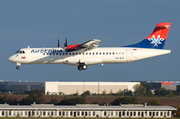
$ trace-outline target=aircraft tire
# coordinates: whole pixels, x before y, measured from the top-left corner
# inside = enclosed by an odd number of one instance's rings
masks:
[[[18,66],[15,68],[18,70],[21,68]]]
[[[87,65],[83,65],[82,67],[84,71],[85,70],[87,69]]]
[[[80,71],[84,68],[80,65],[78,67],[79,72]]]

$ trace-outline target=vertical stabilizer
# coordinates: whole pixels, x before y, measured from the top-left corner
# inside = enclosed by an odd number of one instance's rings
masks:
[[[125,46],[126,47],[133,47],[144,48],[148,48],[163,49],[164,47],[165,41],[166,41],[169,30],[171,23],[164,22],[162,23],[157,24],[157,25],[152,33],[142,41],[136,44]]]

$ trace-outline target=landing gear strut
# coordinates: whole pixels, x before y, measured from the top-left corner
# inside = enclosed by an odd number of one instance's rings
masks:
[[[87,68],[87,64],[86,66],[85,63],[80,63],[78,67],[78,69],[79,71],[84,70],[88,69]]]
[[[21,63],[20,65],[20,63],[16,63],[17,67],[16,68],[18,71],[20,68]]]

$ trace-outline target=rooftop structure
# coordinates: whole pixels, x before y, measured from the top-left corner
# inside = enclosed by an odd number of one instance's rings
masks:
[[[51,104],[41,104],[23,105],[13,105],[3,104],[5,105],[0,105],[0,117],[18,117],[16,116],[23,117],[162,117],[160,118],[168,117],[172,117],[172,111],[177,109],[171,106],[151,106],[135,104],[127,105],[109,106],[100,106],[96,104],[95,105],[87,104],[83,105],[85,104],[70,105],[72,106],[67,105],[59,106]]]

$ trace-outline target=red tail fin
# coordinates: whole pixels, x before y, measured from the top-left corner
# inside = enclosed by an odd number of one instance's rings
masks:
[[[138,43],[132,45],[124,46],[127,47],[132,47],[147,48],[162,49],[164,48],[164,46],[168,33],[171,23],[164,22],[162,23],[157,24],[157,25],[152,33],[152,34],[147,37],[142,41]]]
[[[166,39],[168,34],[168,33],[171,23],[165,22],[161,23],[157,24],[157,25],[151,35],[150,35],[145,39],[153,38],[153,34],[156,40],[160,34],[160,36],[161,38]]]

